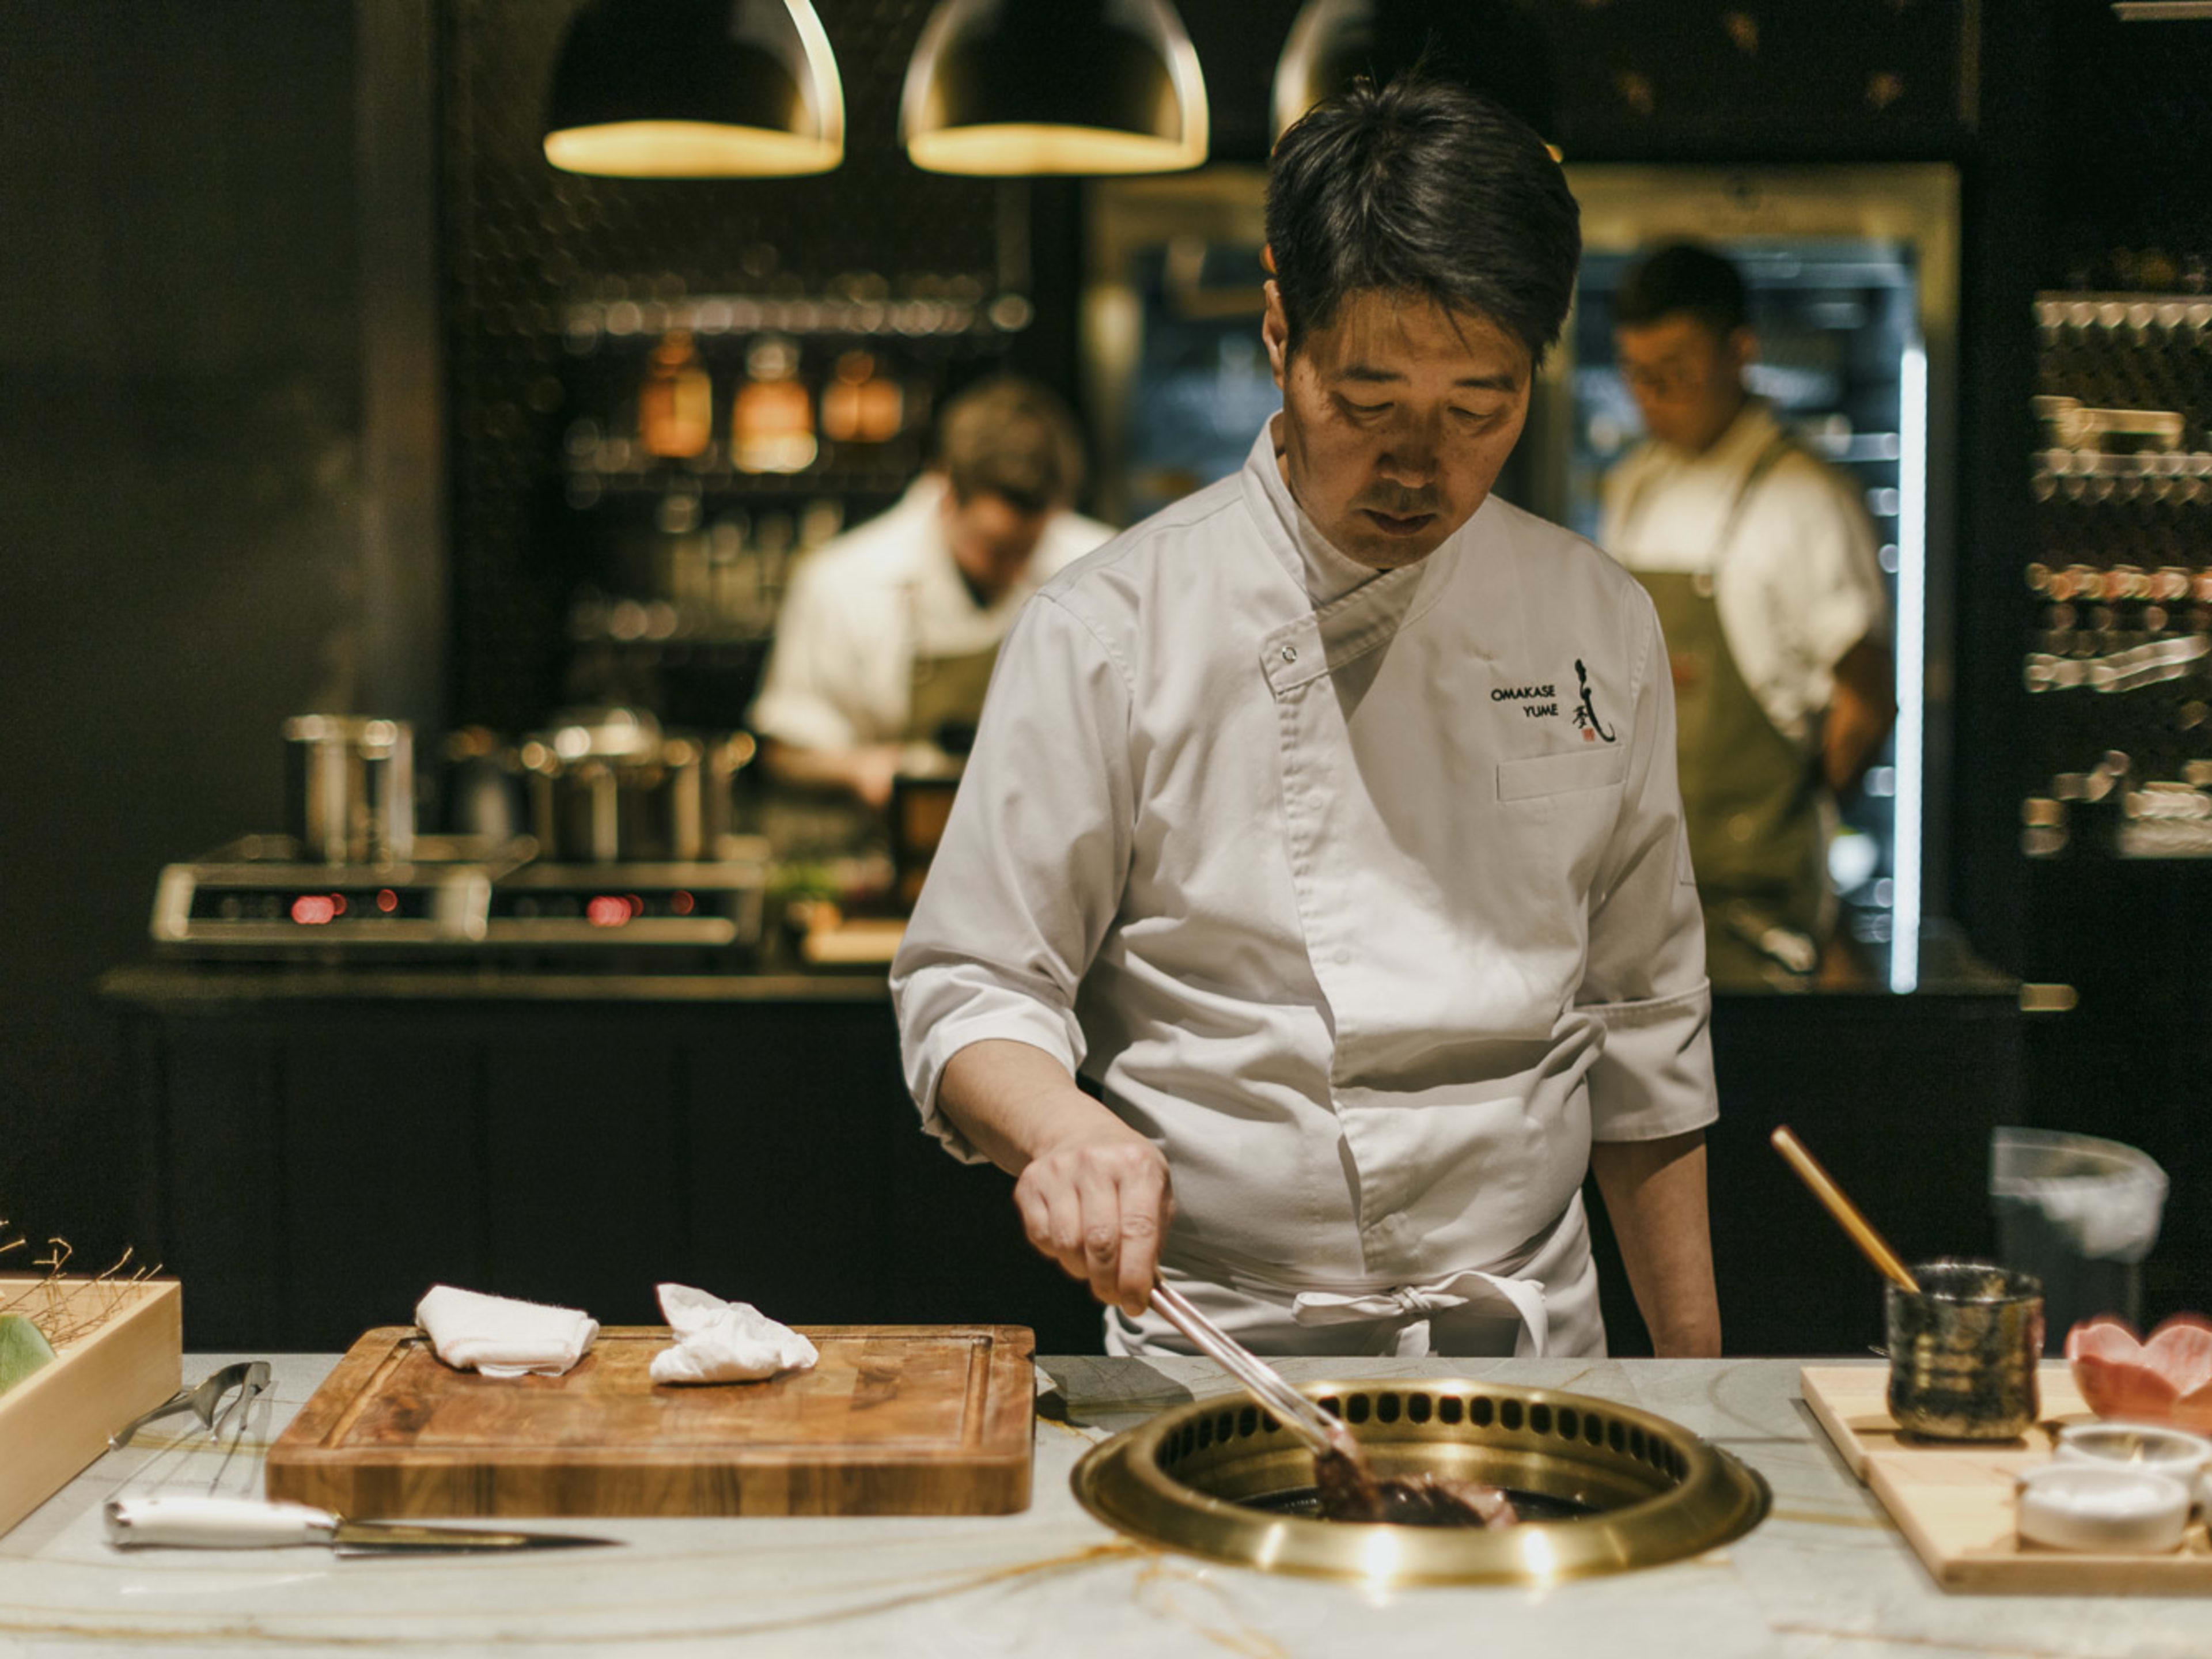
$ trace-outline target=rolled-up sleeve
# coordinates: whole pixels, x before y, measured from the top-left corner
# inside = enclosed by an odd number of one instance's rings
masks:
[[[940,1111],[937,1095],[946,1062],[963,1048],[985,1039],[1018,1040],[1045,1051],[1074,1073],[1086,1050],[1073,1010],[1077,989],[1120,905],[1131,854],[1132,793],[1128,759],[1129,687],[1121,665],[1090,627],[1044,592],[1026,605],[1000,653],[978,733],[951,816],[890,974],[906,1077],[927,1129],[966,1162],[982,1158]]]
[[[1606,1042],[1588,1078],[1593,1136],[1602,1142],[1651,1139],[1702,1127],[1718,1115],[1709,1034],[1711,997],[1705,973],[1704,928],[1678,789],[1673,689],[1656,614],[1638,590],[1640,638],[1630,769],[1612,842],[1591,895],[1587,963],[1577,1006],[1604,1025]]]

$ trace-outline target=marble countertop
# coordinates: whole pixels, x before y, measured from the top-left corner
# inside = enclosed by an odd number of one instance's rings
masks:
[[[336,1559],[319,1550],[116,1552],[103,1540],[99,1510],[116,1492],[259,1492],[261,1452],[335,1362],[329,1355],[277,1358],[273,1385],[235,1448],[155,1430],[100,1461],[0,1540],[0,1655],[1130,1655],[1284,1659],[1387,1650],[1390,1657],[1635,1655],[1640,1659],[1940,1659],[1940,1656],[2190,1656],[2212,1654],[2212,1604],[2201,1600],[1949,1596],[1936,1589],[1873,1498],[1851,1480],[1797,1397],[1798,1361],[1291,1361],[1293,1376],[1486,1376],[1634,1403],[1735,1450],[1771,1483],[1774,1510],[1749,1536],[1695,1559],[1644,1572],[1528,1589],[1370,1589],[1228,1567],[1139,1547],[1090,1519],[1070,1494],[1068,1472],[1091,1444],[1164,1408],[1229,1388],[1205,1360],[1041,1359],[1035,1498],[1025,1514],[984,1518],[621,1520],[546,1523],[623,1539],[625,1548],[495,1558]],[[238,1356],[187,1356],[188,1377]]]

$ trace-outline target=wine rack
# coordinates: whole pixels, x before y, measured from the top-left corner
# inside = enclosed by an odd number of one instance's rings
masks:
[[[2039,349],[2032,543],[2024,573],[2029,616],[2022,670],[2037,763],[2051,770],[2032,779],[2022,806],[2022,850],[2032,857],[2212,857],[2212,296],[2203,294],[2054,292],[2039,295],[2034,307]]]

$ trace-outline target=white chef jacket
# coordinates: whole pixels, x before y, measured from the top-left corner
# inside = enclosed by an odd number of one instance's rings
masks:
[[[997,647],[1036,586],[1115,533],[1103,524],[1064,510],[1053,515],[1024,576],[989,606],[978,606],[952,558],[942,531],[941,504],[947,484],[939,473],[920,476],[895,506],[799,561],[783,599],[763,688],[749,714],[748,725],[765,737],[808,749],[837,750],[902,740],[906,735],[916,658],[969,656]]]
[[[1042,587],[1007,641],[965,780],[891,975],[909,1082],[927,1127],[963,1158],[980,1157],[938,1109],[936,1088],[951,1054],[985,1038],[1024,1041],[1100,1082],[1107,1106],[1164,1150],[1177,1199],[1162,1260],[1169,1275],[1340,1304],[1496,1277],[1492,1304],[1521,1319],[1523,1352],[1601,1352],[1593,1297],[1546,1324],[1545,1278],[1587,1279],[1588,1251],[1578,1196],[1592,1138],[1632,1141],[1696,1129],[1716,1116],[1701,925],[1675,783],[1671,681],[1653,607],[1632,580],[1587,542],[1493,497],[1431,556],[1317,606],[1306,591],[1297,538],[1316,533],[1288,495],[1265,430],[1241,471],[1136,526]]]
[[[1833,698],[1833,665],[1860,640],[1887,634],[1887,606],[1873,526],[1853,482],[1794,445],[1771,465],[1745,496],[1733,533],[1726,533],[1729,514],[1750,470],[1781,429],[1764,402],[1753,398],[1709,451],[1695,455],[1647,440],[1606,477],[1599,540],[1628,568],[1710,574],[1723,635],[1745,681],[1782,735],[1809,744],[1820,715]]]

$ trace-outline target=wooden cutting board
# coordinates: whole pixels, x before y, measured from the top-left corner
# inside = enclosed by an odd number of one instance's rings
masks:
[[[2055,1550],[2021,1541],[2016,1534],[2014,1483],[2021,1474],[2052,1462],[2059,1428],[2094,1419],[2063,1362],[2045,1364],[2039,1371],[2041,1420],[2021,1440],[1986,1444],[1915,1441],[1900,1433],[1886,1407],[1887,1366],[1881,1364],[1804,1368],[1800,1373],[1803,1399],[1854,1474],[1874,1491],[1939,1585],[1948,1590],[2013,1594],[2121,1594],[2185,1595],[2212,1592],[2212,1542],[2203,1518],[2193,1521],[2179,1550],[2165,1554],[2094,1554]]]
[[[361,1337],[269,1451],[267,1495],[314,1504],[356,1518],[453,1516],[994,1514],[1024,1510],[1030,1500],[1033,1437],[1032,1332],[1012,1326],[801,1328],[821,1353],[816,1368],[751,1384],[665,1386],[650,1381],[649,1362],[672,1339],[665,1328],[605,1328],[586,1358],[562,1377],[492,1378],[447,1367],[416,1328],[380,1328]]]

